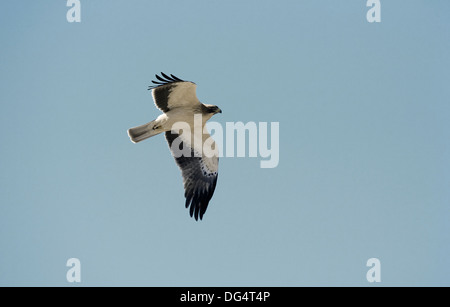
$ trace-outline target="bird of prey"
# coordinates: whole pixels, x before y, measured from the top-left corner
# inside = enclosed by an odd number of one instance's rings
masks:
[[[155,74],[157,81],[152,81],[154,85],[149,86],[156,107],[163,112],[158,118],[146,124],[129,129],[128,134],[132,142],[136,143],[161,133],[165,131],[165,136],[172,154],[182,174],[186,200],[185,205],[187,209],[190,205],[190,216],[201,220],[213,195],[216,185],[218,174],[218,148],[205,128],[206,121],[210,119],[214,114],[222,113],[221,109],[215,105],[201,104],[196,95],[196,83],[182,80],[175,76],[161,73],[161,77]],[[204,145],[207,140],[211,143],[212,154],[204,151]],[[176,123],[185,123],[186,129],[174,129]],[[195,129],[201,129],[201,142],[199,142],[198,134]],[[201,121],[196,120],[200,115]]]

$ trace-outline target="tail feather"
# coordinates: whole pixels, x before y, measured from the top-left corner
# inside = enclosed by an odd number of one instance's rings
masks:
[[[146,124],[132,128],[128,129],[128,134],[130,138],[133,143],[137,143],[153,136],[158,134],[162,132],[162,130],[158,129],[154,129],[155,124],[155,120]]]

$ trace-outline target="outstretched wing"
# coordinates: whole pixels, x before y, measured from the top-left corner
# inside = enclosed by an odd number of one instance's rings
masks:
[[[166,113],[172,109],[178,107],[194,106],[200,104],[200,103],[196,95],[196,84],[192,82],[182,80],[173,75],[169,76],[161,72],[162,77],[155,75],[158,81],[151,81],[156,85],[149,86],[149,90],[152,90],[152,94],[154,102],[157,108]]]
[[[204,155],[200,157],[195,156],[195,150],[189,146],[188,142],[179,139],[175,141],[180,135],[171,131],[167,131],[165,135],[171,151],[177,164],[181,170],[183,179],[186,201],[186,208],[190,207],[190,216],[201,220],[213,195],[216,186],[218,174],[218,155],[212,155],[212,157],[208,157]],[[180,155],[181,152],[190,152],[190,156]]]

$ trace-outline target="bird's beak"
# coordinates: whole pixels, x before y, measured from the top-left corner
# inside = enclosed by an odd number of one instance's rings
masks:
[[[218,113],[222,113],[222,109],[221,111],[220,107]]]

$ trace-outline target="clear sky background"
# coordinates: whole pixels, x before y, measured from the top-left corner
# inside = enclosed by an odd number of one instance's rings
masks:
[[[81,286],[308,286],[374,286],[366,281],[366,261],[374,256],[381,261],[381,286],[450,285],[450,51],[450,1],[381,1],[381,23],[366,22],[366,1],[284,1],[205,1],[81,0],[81,23],[66,22],[66,0],[28,1],[1,1],[0,14],[0,285],[73,286],[66,281],[66,261],[73,257],[81,259]],[[162,134],[139,144],[131,144],[125,130],[156,118],[160,113],[153,104],[147,88],[155,74],[162,71],[198,83],[197,95],[202,102],[218,105],[224,112],[213,119],[218,122],[280,122],[280,163],[276,169],[260,169],[260,158],[221,158],[217,189],[202,222],[195,222],[184,207],[182,180]]]

